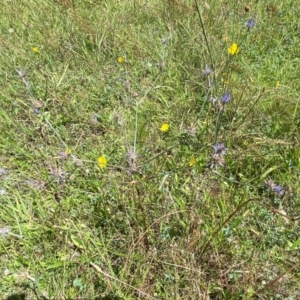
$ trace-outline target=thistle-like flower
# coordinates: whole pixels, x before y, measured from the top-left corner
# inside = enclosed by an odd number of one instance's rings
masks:
[[[52,165],[54,166],[49,166],[49,174],[53,180],[54,178],[58,184],[59,183],[64,182],[67,174],[68,173],[64,172],[60,166]]]
[[[253,17],[251,17],[245,24],[247,27],[249,29],[255,26],[255,21]]]
[[[220,99],[222,103],[227,103],[230,99],[230,95],[228,91],[225,91],[225,92],[221,97]]]
[[[212,72],[212,71],[208,65],[206,65],[204,70],[203,71],[203,75],[205,76],[209,76]]]
[[[265,183],[267,187],[267,188],[276,194],[281,197],[285,194],[285,191],[283,187],[274,183],[273,180],[269,180]]]
[[[225,166],[225,160],[222,155],[218,154],[213,154],[211,164],[211,168],[216,165],[223,167]]]
[[[190,126],[185,129],[185,133],[189,135],[190,136],[191,136],[195,137],[196,135],[197,125],[195,123],[191,123]]]
[[[226,153],[227,148],[225,148],[224,144],[218,143],[214,145],[212,145],[212,146],[214,150],[214,154],[212,156],[210,166],[212,168],[215,166],[219,166],[224,167],[225,165],[225,161],[224,156]]]
[[[126,155],[128,167],[130,173],[135,172],[139,172],[139,168],[137,160],[139,155],[134,149],[129,148],[127,151]]]
[[[226,149],[224,145],[225,144],[216,143],[218,144],[216,144],[212,146],[215,152],[215,154],[217,154],[223,156],[225,154],[226,154],[227,147]]]

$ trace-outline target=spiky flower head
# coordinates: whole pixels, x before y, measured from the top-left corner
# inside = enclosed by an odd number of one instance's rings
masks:
[[[285,191],[283,187],[279,185],[275,184],[273,180],[269,180],[265,183],[268,189],[269,189],[276,194],[281,197],[285,194]]]
[[[249,29],[255,26],[255,20],[252,16],[245,24],[247,27]]]
[[[227,147],[226,149],[223,143],[221,144],[222,143],[218,143],[214,145],[212,145],[212,146],[215,152],[215,154],[218,154],[222,156],[226,153]]]
[[[224,91],[226,92],[221,96],[221,99],[220,99],[222,103],[227,103],[230,99],[230,95],[228,91]]]
[[[203,75],[205,76],[209,76],[212,72],[212,71],[208,65],[206,65],[204,70],[203,71]]]
[[[224,167],[225,165],[225,161],[224,157],[220,154],[213,154],[211,162],[211,168],[213,168],[215,166],[219,166]]]

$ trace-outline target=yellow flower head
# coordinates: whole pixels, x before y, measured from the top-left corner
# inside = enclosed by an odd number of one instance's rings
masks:
[[[124,57],[119,56],[117,59],[118,63],[122,63],[124,61],[123,58]]]
[[[65,152],[66,155],[70,155],[71,153],[71,149],[66,149]]]
[[[165,132],[169,130],[169,124],[165,123],[161,125],[160,130],[160,131]]]
[[[196,163],[196,159],[193,157],[192,157],[189,162],[189,166],[191,167],[195,165]]]
[[[239,51],[238,45],[235,43],[232,44],[232,45],[228,47],[227,52],[228,50],[228,54],[233,55],[238,53]]]
[[[38,47],[33,47],[32,50],[34,53],[38,53],[39,51]]]
[[[275,85],[276,90],[279,86],[280,84],[280,83],[278,80]]]
[[[97,158],[97,163],[99,167],[99,168],[103,169],[106,168],[107,163],[107,159],[105,157],[101,156]]]

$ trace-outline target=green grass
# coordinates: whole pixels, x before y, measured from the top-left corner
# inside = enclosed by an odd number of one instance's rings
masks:
[[[2,15],[0,44],[1,94],[0,119],[0,291],[1,299],[288,299],[297,299],[300,291],[299,220],[300,131],[299,106],[299,13],[293,1],[248,1],[247,5],[234,1],[153,0],[103,1],[92,0],[22,1],[3,1],[0,10]],[[233,55],[228,54],[227,47],[236,42],[240,51]],[[228,90],[231,100],[221,105],[220,98]],[[212,145],[224,144],[227,153],[215,151]],[[248,30],[244,23],[254,16],[255,26]],[[96,162],[102,155],[108,164],[101,169]],[[209,76],[202,75],[206,65],[213,71]],[[160,128],[165,122],[170,129],[163,133]]]

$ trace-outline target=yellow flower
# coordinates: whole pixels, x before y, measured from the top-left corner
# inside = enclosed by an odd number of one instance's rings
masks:
[[[118,63],[122,63],[123,61],[123,57],[119,56],[117,59]]]
[[[233,55],[238,53],[239,51],[238,45],[235,43],[233,43],[229,48],[228,46],[227,52],[228,50],[228,54]]]
[[[38,53],[39,51],[38,47],[33,47],[32,50],[34,53]]]
[[[107,163],[107,159],[105,157],[102,156],[98,157],[97,162],[97,163],[99,167],[99,168],[103,169],[106,168]]]
[[[196,159],[193,157],[192,157],[189,162],[189,166],[191,167],[195,165],[196,163]]]
[[[65,152],[66,155],[70,155],[71,153],[71,149],[66,149]]]
[[[230,81],[224,77],[221,78],[222,81],[225,85],[229,85]]]
[[[280,83],[278,80],[275,85],[276,90],[279,86],[280,84]]]
[[[160,130],[160,131],[165,132],[169,130],[169,124],[165,123],[161,125]]]

